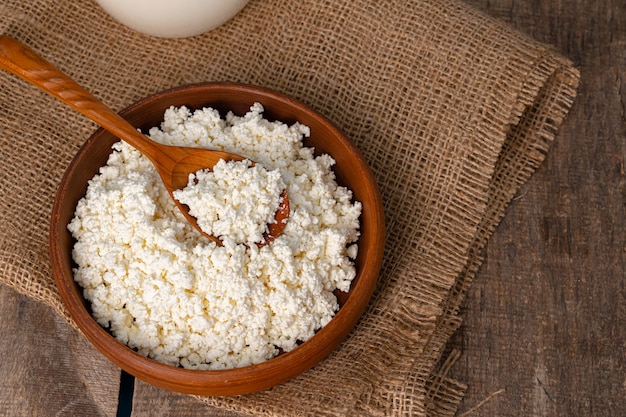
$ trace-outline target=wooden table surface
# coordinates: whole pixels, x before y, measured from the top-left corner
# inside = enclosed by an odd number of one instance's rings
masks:
[[[471,4],[540,41],[552,44],[579,67],[582,75],[577,99],[544,164],[519,193],[487,247],[486,259],[470,291],[463,310],[464,323],[454,342],[465,352],[452,374],[470,386],[460,412],[469,410],[495,393],[473,416],[626,416],[626,52],[626,3],[622,0],[466,0]]]
[[[538,40],[551,44],[577,64],[583,72],[578,97],[543,166],[521,190],[486,248],[486,258],[462,309],[464,323],[451,344],[464,352],[452,370],[452,375],[469,386],[459,412],[474,416],[626,416],[626,288],[626,95],[626,23],[626,6],[622,0],[464,0],[484,12],[505,21]],[[52,311],[0,285],[0,351],[3,357],[0,366],[0,415],[29,416],[115,415],[117,392],[110,387],[86,387],[72,368],[91,369],[93,364],[71,354],[72,349],[91,349],[79,334],[69,329]],[[232,416],[236,414],[208,409],[185,396],[163,391],[154,396],[156,388],[137,382],[133,416]],[[114,376],[118,370],[94,353],[102,376]]]

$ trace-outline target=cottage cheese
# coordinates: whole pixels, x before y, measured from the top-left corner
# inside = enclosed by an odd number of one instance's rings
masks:
[[[136,150],[122,142],[116,143],[107,163],[90,182],[85,197],[78,202],[74,218],[68,226],[76,241],[72,254],[77,265],[74,274],[92,308],[94,318],[119,340],[144,355],[165,363],[192,369],[225,369],[260,363],[307,340],[333,317],[339,307],[333,290],[347,291],[356,272],[352,260],[356,255],[361,204],[352,200],[351,191],[336,184],[332,168],[333,160],[329,155],[314,156],[313,149],[304,147],[302,141],[310,129],[300,124],[288,125],[263,119],[263,106],[255,103],[246,115],[239,117],[231,113],[222,119],[217,111],[207,108],[193,112],[184,107],[167,109],[162,125],[149,130],[149,137],[160,143],[202,147],[237,153],[265,167],[268,172],[279,172],[290,200],[291,213],[283,233],[268,246],[239,244],[234,238],[224,238],[222,247],[202,236],[190,226],[175,206],[151,163]]]
[[[189,207],[189,213],[196,218],[199,226],[205,233],[223,239],[233,238],[237,243],[253,244],[265,242],[264,234],[268,232],[268,224],[276,222],[275,215],[282,200],[281,194],[285,186],[279,169],[269,171],[257,164],[253,165],[249,158],[242,161],[228,161],[220,160],[211,170],[205,169],[190,175],[188,185],[184,188],[173,193],[176,199]]]

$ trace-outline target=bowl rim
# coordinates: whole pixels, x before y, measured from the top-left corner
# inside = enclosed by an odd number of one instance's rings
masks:
[[[207,82],[189,84],[167,89],[144,97],[119,112],[124,117],[139,111],[150,102],[194,91],[209,92],[223,91],[235,94],[244,93],[256,95],[276,101],[305,112],[327,128],[335,137],[340,139],[346,150],[357,163],[362,176],[372,187],[367,213],[362,212],[360,221],[362,229],[365,215],[368,220],[369,233],[373,233],[380,248],[370,252],[357,269],[358,285],[354,285],[345,303],[330,321],[311,338],[294,349],[259,364],[224,370],[196,370],[173,367],[137,353],[116,339],[95,321],[85,307],[82,291],[77,290],[78,284],[67,273],[67,260],[63,255],[63,237],[69,233],[60,215],[60,210],[68,190],[68,182],[78,168],[78,162],[102,136],[111,135],[100,127],[83,143],[64,173],[54,199],[49,234],[50,259],[55,283],[62,301],[77,326],[92,344],[117,366],[138,378],[165,389],[189,394],[219,396],[244,394],[267,389],[293,378],[311,368],[326,357],[343,341],[363,315],[375,289],[382,264],[385,238],[385,223],[382,200],[373,172],[357,147],[337,126],[323,115],[307,105],[291,97],[268,88],[248,84],[228,82]],[[212,106],[208,100],[205,106]],[[129,355],[130,360],[122,360]],[[360,245],[358,259],[362,249]]]

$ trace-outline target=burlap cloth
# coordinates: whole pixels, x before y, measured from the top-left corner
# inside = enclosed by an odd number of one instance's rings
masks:
[[[365,316],[350,337],[326,360],[302,376],[268,391],[240,397],[199,399],[208,404],[258,415],[342,415],[453,416],[465,386],[446,377],[447,362],[442,357],[448,337],[459,327],[458,307],[481,261],[481,249],[503,215],[505,206],[544,158],[557,131],[574,98],[579,74],[572,64],[549,48],[458,2],[442,0],[335,1],[254,0],[229,23],[207,34],[180,40],[159,39],[135,33],[112,20],[93,1],[4,1],[0,6],[0,31],[22,40],[51,60],[118,111],[146,95],[166,88],[202,81],[236,81],[265,86],[294,96],[332,119],[358,144],[376,174],[385,203],[388,239],[379,285]],[[0,279],[3,284],[53,307],[61,316],[66,317],[50,273],[47,240],[49,217],[56,186],[76,150],[97,127],[86,119],[11,75],[0,73],[0,188],[3,194],[0,203]],[[118,384],[92,375],[101,384]]]

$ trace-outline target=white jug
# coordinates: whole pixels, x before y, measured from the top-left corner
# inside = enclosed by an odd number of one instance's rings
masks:
[[[249,0],[96,0],[99,5],[116,20],[134,30],[150,35],[159,37],[176,38],[187,37],[197,35],[213,29],[221,25],[233,17],[247,4]]]

